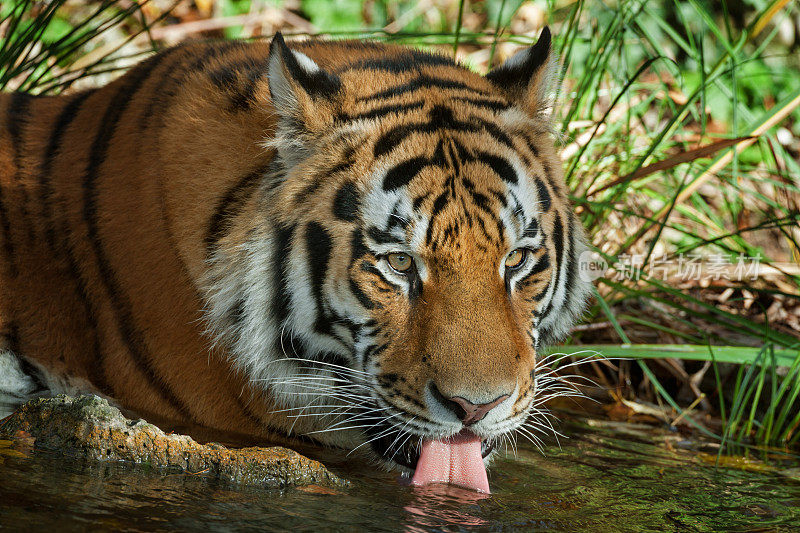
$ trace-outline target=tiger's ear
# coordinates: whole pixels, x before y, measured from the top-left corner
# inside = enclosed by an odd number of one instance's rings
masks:
[[[544,27],[538,40],[534,45],[518,52],[502,64],[486,74],[486,78],[502,91],[515,103],[532,114],[536,114],[549,104],[549,94],[556,69],[556,63],[551,52],[551,35],[548,27]]]
[[[281,120],[279,125],[280,133],[301,135],[321,131],[332,122],[337,108],[342,87],[340,79],[335,75],[324,70],[305,54],[289,49],[280,33],[276,33],[270,45],[268,79],[271,98],[276,112]],[[287,127],[296,131],[292,132],[284,131]]]

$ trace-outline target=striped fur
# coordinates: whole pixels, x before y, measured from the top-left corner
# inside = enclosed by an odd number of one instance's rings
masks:
[[[535,350],[564,336],[583,308],[589,286],[577,276],[578,256],[585,249],[581,227],[569,204],[543,106],[550,70],[549,32],[539,42],[483,78],[441,56],[375,43],[310,41],[288,47],[278,35],[272,43],[196,43],[173,48],[152,57],[103,89],[55,97],[0,95],[0,372],[0,385],[17,395],[36,394],[36,372],[84,383],[147,417],[261,436],[309,434],[322,443],[355,448],[369,441],[373,452],[400,465],[413,465],[413,453],[398,451],[424,437],[451,435],[463,427],[445,398],[457,395],[479,403],[511,395],[471,429],[488,440],[515,429],[526,417],[535,393]],[[389,267],[386,255],[405,252],[415,259],[413,273],[401,274]],[[505,270],[504,258],[518,247],[530,250],[520,270]]]

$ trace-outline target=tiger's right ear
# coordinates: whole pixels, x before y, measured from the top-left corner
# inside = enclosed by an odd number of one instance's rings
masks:
[[[324,70],[305,54],[289,49],[280,33],[276,33],[270,45],[268,79],[271,98],[276,112],[282,120],[279,128],[284,130],[287,126],[293,129],[305,130],[293,132],[297,134],[318,132],[331,124],[336,113],[342,86],[340,79],[335,75]]]

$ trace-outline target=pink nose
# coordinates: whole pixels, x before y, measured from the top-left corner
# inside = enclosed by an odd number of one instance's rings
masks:
[[[474,404],[462,397],[455,396],[447,399],[457,404],[458,408],[454,409],[464,425],[471,425],[483,419],[489,411],[507,399],[509,395],[505,394],[488,403],[480,404]],[[458,412],[460,407],[460,412]]]

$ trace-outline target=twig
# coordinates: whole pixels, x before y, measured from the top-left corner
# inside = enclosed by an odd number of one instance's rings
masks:
[[[255,25],[282,20],[297,28],[310,33],[317,32],[316,28],[309,22],[294,13],[265,6],[263,11],[256,13],[239,15],[186,22],[174,25],[155,28],[151,31],[153,38],[159,40],[165,40],[173,42],[182,40],[188,35],[223,29],[236,26]]]
[[[688,412],[690,411],[706,398],[706,394],[703,393],[695,399],[686,409],[682,411],[680,415],[675,418],[669,425],[674,426],[685,417]]]

